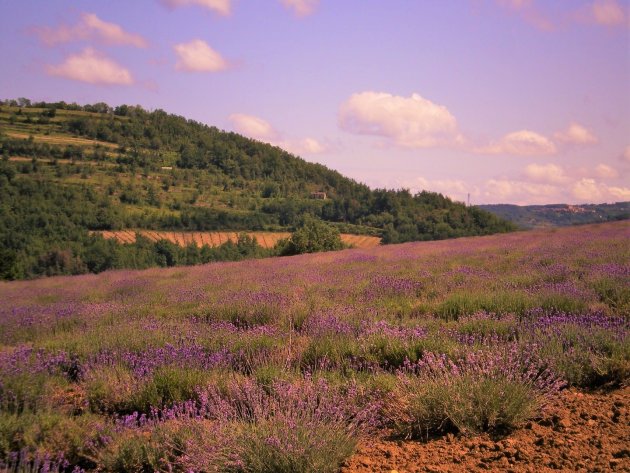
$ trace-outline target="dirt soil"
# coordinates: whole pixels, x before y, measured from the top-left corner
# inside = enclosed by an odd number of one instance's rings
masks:
[[[424,442],[399,440],[383,438],[363,443],[342,469],[342,473],[375,472],[403,473],[412,472],[478,472],[482,471],[529,472],[567,471],[580,472],[630,471],[630,417],[628,406],[630,399],[630,386],[609,392],[585,393],[569,390],[538,419],[501,438],[493,438],[487,435],[471,437],[449,435]]]

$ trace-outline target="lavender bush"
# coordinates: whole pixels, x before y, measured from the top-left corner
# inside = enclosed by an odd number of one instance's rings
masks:
[[[426,354],[415,364],[408,363],[399,373],[399,382],[391,397],[391,402],[386,410],[388,417],[400,433],[408,437],[416,437],[442,431],[455,430],[465,433],[513,428],[538,412],[558,391],[564,384],[535,353],[535,349],[526,350],[515,343],[497,349],[466,352],[461,358],[453,360],[444,355]]]

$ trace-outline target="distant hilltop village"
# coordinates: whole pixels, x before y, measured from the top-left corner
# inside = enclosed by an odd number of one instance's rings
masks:
[[[479,207],[500,217],[508,220],[524,228],[571,225],[630,219],[630,202],[619,202],[612,204],[586,204],[578,205],[560,204],[521,206],[507,204],[489,205],[483,205]]]

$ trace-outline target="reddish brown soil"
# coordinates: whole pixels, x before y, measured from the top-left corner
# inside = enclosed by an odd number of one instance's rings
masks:
[[[569,390],[564,392],[559,402],[549,407],[541,419],[530,423],[502,438],[492,438],[487,435],[468,437],[450,435],[425,442],[382,439],[365,442],[341,471],[345,473],[366,472],[473,472],[486,471],[529,472],[567,471],[578,472],[630,471],[630,415],[628,409],[630,397],[630,386],[622,389],[604,393],[583,393]]]

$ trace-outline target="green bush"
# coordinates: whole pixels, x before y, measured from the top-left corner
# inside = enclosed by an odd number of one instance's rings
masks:
[[[255,423],[241,423],[234,426],[238,442],[242,449],[240,457],[244,465],[243,471],[254,473],[336,473],[339,469],[339,465],[354,452],[357,440],[353,435],[349,435],[344,425],[323,425],[307,422],[298,422],[293,426],[284,419],[269,418]]]
[[[131,429],[118,435],[99,452],[96,461],[101,471],[118,472],[159,472],[186,471],[181,467],[182,456],[188,443],[193,441],[201,432],[195,426],[193,421],[170,421],[165,423],[143,429]],[[218,470],[205,470],[209,471],[220,471]]]
[[[338,250],[343,248],[343,244],[338,230],[333,226],[313,217],[306,215],[303,219],[300,225],[292,234],[288,241],[286,241],[280,251],[281,255],[293,255],[305,253],[309,253]]]
[[[419,378],[407,378],[401,381],[392,396],[386,413],[398,433],[408,438],[419,438],[438,433],[452,431],[471,433],[512,429],[532,416],[538,408],[538,402],[532,390],[526,385],[504,378],[496,378],[466,376],[453,380],[437,380],[429,381]]]
[[[469,292],[457,292],[450,295],[436,308],[436,315],[441,318],[447,320],[458,320],[460,316],[468,315],[472,315],[479,312],[484,312],[498,314],[511,314],[522,315],[532,308],[536,306],[535,301],[526,295],[519,292],[496,291],[498,292],[475,293]]]

